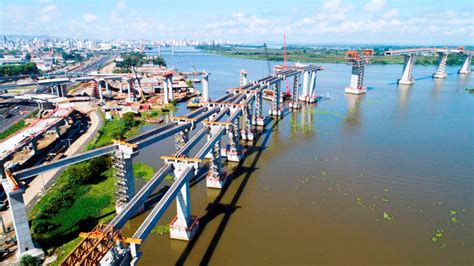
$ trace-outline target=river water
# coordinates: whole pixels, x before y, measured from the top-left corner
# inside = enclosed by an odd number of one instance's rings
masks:
[[[371,65],[366,68],[366,84],[369,88],[368,94],[360,96],[346,95],[343,89],[350,81],[350,66],[341,64],[321,64],[326,68],[318,75],[317,92],[324,95],[329,94],[331,99],[287,114],[283,120],[268,125],[254,147],[248,147],[248,155],[240,166],[233,164],[226,165],[226,169],[233,179],[223,191],[205,188],[205,180],[191,183],[191,212],[201,217],[200,230],[192,242],[170,240],[167,234],[152,233],[142,246],[140,265],[171,264],[252,265],[272,264],[375,265],[385,264],[470,265],[474,264],[474,118],[474,96],[467,93],[464,89],[474,87],[474,75],[464,76],[456,74],[458,67],[447,67],[448,79],[438,80],[430,78],[436,66],[415,66],[416,85],[400,87],[395,83],[401,73],[402,65]],[[249,71],[249,79],[256,79],[268,74],[268,67],[265,61],[230,58],[212,55],[194,54],[164,55],[168,65],[183,71],[197,69],[210,71],[210,96],[215,98],[223,94],[226,88],[237,87],[239,82],[239,70],[243,68]],[[145,162],[158,169],[162,164],[158,156],[171,154],[174,149],[172,140],[142,150],[136,160]],[[125,234],[132,235],[145,217],[146,213],[133,219],[124,229]],[[169,223],[177,211],[174,203],[159,222],[160,226]],[[186,106],[180,106],[177,113],[186,113]]]

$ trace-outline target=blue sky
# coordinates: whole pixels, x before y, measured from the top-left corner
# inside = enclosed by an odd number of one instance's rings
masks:
[[[0,0],[0,34],[47,34],[52,36],[108,39],[146,39],[150,40],[169,39],[220,39],[248,43],[281,43],[283,32],[287,35],[288,43],[308,43],[417,44],[461,45],[474,45],[474,0],[362,0],[358,1],[330,0],[241,0],[201,1],[179,0],[175,1],[129,0],[80,0],[75,1],[57,0]]]

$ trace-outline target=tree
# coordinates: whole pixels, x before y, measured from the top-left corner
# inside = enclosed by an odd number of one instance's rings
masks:
[[[24,266],[34,266],[39,265],[39,263],[38,259],[30,255],[25,255],[21,257],[20,261],[20,265]]]
[[[28,52],[25,56],[25,58],[28,62],[29,61],[31,60],[31,56]]]

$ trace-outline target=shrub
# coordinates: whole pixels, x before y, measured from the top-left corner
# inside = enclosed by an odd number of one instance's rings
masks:
[[[25,255],[21,257],[20,261],[20,265],[26,265],[28,266],[33,265],[35,266],[40,264],[38,260],[34,257],[30,255]]]

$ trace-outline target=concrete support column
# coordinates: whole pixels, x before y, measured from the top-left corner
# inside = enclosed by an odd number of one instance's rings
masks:
[[[282,101],[282,97],[280,89],[281,83],[282,82],[278,82],[274,85],[275,87],[274,93],[273,97],[272,106],[269,112],[269,113],[271,116],[280,117],[282,116],[282,104],[281,106]]]
[[[164,104],[168,104],[169,103],[169,99],[168,84],[167,80],[165,79],[163,82],[162,86],[163,88],[163,102]]]
[[[189,139],[189,135],[188,131],[182,131],[175,134],[175,146],[176,150],[180,150],[181,149],[185,146]],[[188,157],[188,154],[184,154],[184,156]]]
[[[169,238],[190,241],[198,229],[198,217],[191,216],[190,205],[190,196],[189,181],[187,180],[183,185],[176,197],[177,209],[177,215],[170,224],[170,237]],[[175,178],[182,176],[186,169],[187,165],[174,164],[174,172]]]
[[[128,91],[127,100],[128,102],[132,102],[131,95],[131,88],[130,81],[127,81],[127,87]]]
[[[32,140],[30,143],[30,145],[31,149],[30,154],[34,155],[35,154],[39,151],[38,150],[37,144],[35,140]]]
[[[56,85],[56,96],[61,97],[60,92],[60,85]]]
[[[17,241],[17,251],[16,256],[18,260],[24,255],[29,254],[35,257],[44,257],[44,252],[40,249],[34,246],[32,239],[28,222],[28,218],[24,202],[23,195],[24,190],[20,189],[14,190],[12,185],[9,180],[3,178],[2,184],[7,196],[9,203],[10,207],[10,211],[15,232]]]
[[[169,97],[169,101],[174,101],[173,92],[172,75],[167,77],[166,81],[168,85],[168,90],[169,94],[168,99]]]
[[[208,79],[209,73],[205,72],[202,75],[202,102],[209,102],[209,90]]]
[[[469,74],[471,71],[471,66],[472,54],[467,52],[466,57],[461,67],[458,72],[460,74]]]
[[[303,79],[302,94],[300,99],[304,101],[305,100],[309,93],[308,94],[309,76],[309,71],[306,71],[306,69],[303,73]]]
[[[311,76],[309,90],[309,101],[307,102],[314,102],[313,99],[313,98],[315,99],[316,98],[314,94],[315,94],[316,83],[316,79],[317,71],[312,71]]]
[[[120,95],[123,95],[123,84],[121,79],[119,82],[119,85]]]
[[[250,102],[252,103],[247,104],[244,110],[244,123],[243,128],[241,131],[241,135],[242,139],[252,141],[254,140],[254,131],[252,125],[252,124],[254,120],[253,111],[254,105],[254,101]]]
[[[413,75],[414,64],[416,60],[416,54],[407,54],[409,55],[404,55],[404,63],[402,75],[400,79],[398,80],[398,84],[405,85],[409,85],[414,84],[414,80]]]
[[[263,115],[263,94],[261,90],[259,90],[256,92],[255,103],[255,113],[254,117],[253,124],[259,126],[264,126],[265,124],[265,118]]]
[[[113,165],[117,179],[116,204],[115,202],[116,209],[116,213],[120,213],[124,208],[127,203],[132,199],[135,193],[135,189],[133,171],[133,167],[132,156],[131,152],[123,152],[127,150],[131,151],[129,147],[124,147],[120,146],[118,151],[114,153],[112,160]]]
[[[206,179],[206,184],[208,188],[216,188],[220,189],[223,188],[226,182],[226,173],[222,172],[221,151],[221,144],[219,140],[214,146],[211,151],[210,154],[210,159],[209,172]]]
[[[111,98],[112,94],[111,90],[109,89],[109,85],[107,81],[103,81],[105,82],[106,91],[107,91],[108,98]]]
[[[367,88],[363,86],[364,74],[365,70],[364,63],[363,61],[355,61],[352,66],[352,70],[350,86],[345,88],[345,93],[356,94],[362,94],[367,92]]]
[[[130,265],[132,266],[136,266],[138,263],[139,258],[140,258],[142,253],[140,250],[140,246],[139,244],[131,243],[130,246],[130,252],[131,258]]]
[[[102,87],[102,83],[100,80],[98,83],[98,90],[100,101],[101,102],[103,102],[103,96]]]
[[[227,160],[230,161],[235,162],[239,162],[242,156],[242,151],[241,146],[239,141],[240,139],[240,133],[239,122],[237,118],[236,120],[232,122],[232,126],[229,127],[227,131],[229,140],[229,144],[227,150],[226,148],[226,152]]]
[[[61,137],[60,129],[59,126],[55,126],[57,127],[54,127],[55,134],[57,138]]]
[[[299,102],[299,78],[300,74],[298,74],[294,76],[293,81],[293,88],[292,99],[290,103],[289,104],[289,108],[296,109],[297,109],[301,108],[301,104]]]
[[[448,53],[446,52],[441,52],[440,51],[439,56],[437,71],[433,74],[433,78],[438,78],[443,79],[447,77],[446,70],[446,62],[448,57]]]
[[[247,75],[248,73],[245,69],[241,69],[240,72],[240,85],[241,87],[248,83],[247,79]]]

